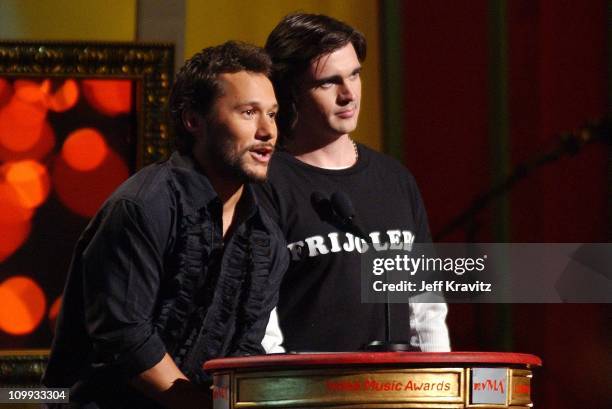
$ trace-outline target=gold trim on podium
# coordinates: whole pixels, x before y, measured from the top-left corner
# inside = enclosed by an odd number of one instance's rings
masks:
[[[532,374],[530,370],[506,367],[499,368],[507,370],[506,395],[506,402],[502,404],[485,404],[471,403],[472,393],[471,367],[437,368],[388,369],[354,368],[347,369],[329,368],[309,369],[220,372],[215,374],[213,393],[227,400],[227,408],[317,408],[340,407],[344,409],[404,408],[441,409],[475,408],[482,409],[506,408],[513,409],[533,407],[530,395]]]
[[[453,353],[366,352],[360,353],[286,354],[275,356],[233,357],[209,361],[203,367],[213,375],[213,409],[304,409],[308,408],[381,409],[521,409],[533,407],[531,396],[532,370],[542,364],[539,358],[530,354],[461,352]]]

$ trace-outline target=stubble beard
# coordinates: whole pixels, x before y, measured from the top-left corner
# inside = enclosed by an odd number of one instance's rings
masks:
[[[228,177],[243,183],[264,183],[267,179],[268,166],[267,165],[264,172],[258,172],[249,166],[248,161],[249,151],[252,147],[251,145],[239,151],[234,151],[231,141],[223,140],[225,141],[216,141],[211,144],[210,149],[212,153],[212,157],[218,165],[217,167],[222,174]],[[257,167],[256,163],[253,167]]]

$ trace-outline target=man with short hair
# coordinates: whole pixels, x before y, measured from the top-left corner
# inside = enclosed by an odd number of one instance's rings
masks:
[[[206,360],[222,356],[264,353],[261,343],[270,314],[277,301],[279,285],[288,262],[288,255],[279,229],[260,207],[248,182],[264,181],[277,135],[275,120],[278,107],[270,77],[271,61],[261,48],[241,43],[229,42],[222,45],[205,49],[191,58],[179,72],[170,96],[170,108],[177,133],[178,150],[168,160],[142,169],[120,186],[105,203],[79,239],[71,266],[50,359],[43,381],[46,386],[71,388],[72,407],[95,408],[200,408],[210,406],[210,391],[203,385],[209,380],[201,367]]]
[[[361,106],[361,63],[366,57],[366,41],[363,35],[352,27],[328,16],[299,13],[285,17],[269,35],[265,47],[274,62],[273,81],[280,105],[278,120],[282,149],[276,152],[271,162],[268,182],[260,190],[262,201],[281,227],[291,252],[291,262],[282,284],[278,312],[286,348],[291,350],[340,351],[358,350],[371,341],[386,339],[384,304],[361,303],[360,256],[369,241],[380,249],[387,243],[422,243],[431,241],[425,209],[414,178],[407,169],[396,161],[355,142],[350,135],[356,128]],[[434,304],[411,302],[409,306],[391,306],[392,339],[407,341],[413,349],[424,351],[448,351],[450,347],[445,320],[447,308],[443,302]],[[354,207],[355,224],[346,220]]]

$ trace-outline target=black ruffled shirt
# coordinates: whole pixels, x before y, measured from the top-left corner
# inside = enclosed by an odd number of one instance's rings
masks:
[[[201,367],[206,360],[217,357],[264,353],[261,343],[270,314],[278,299],[278,289],[289,260],[282,233],[259,206],[250,186],[246,185],[238,206],[241,219],[225,241],[222,236],[222,203],[206,177],[196,169],[191,158],[175,153],[168,161],[146,167],[122,184],[105,203],[79,239],[71,265],[50,358],[43,380],[48,387],[72,387],[71,396],[78,402],[94,401],[100,407],[154,407],[127,386],[126,380],[154,366],[168,352],[178,366],[193,382],[202,383],[208,379]]]

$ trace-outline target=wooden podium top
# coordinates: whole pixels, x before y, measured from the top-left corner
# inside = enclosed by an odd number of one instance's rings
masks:
[[[212,372],[229,369],[250,369],[270,367],[313,367],[347,365],[357,365],[428,364],[489,364],[512,365],[541,366],[542,362],[540,358],[532,354],[496,352],[447,352],[443,353],[423,352],[338,352],[334,353],[298,353],[262,355],[256,356],[223,358],[210,360],[204,364],[204,370]]]

